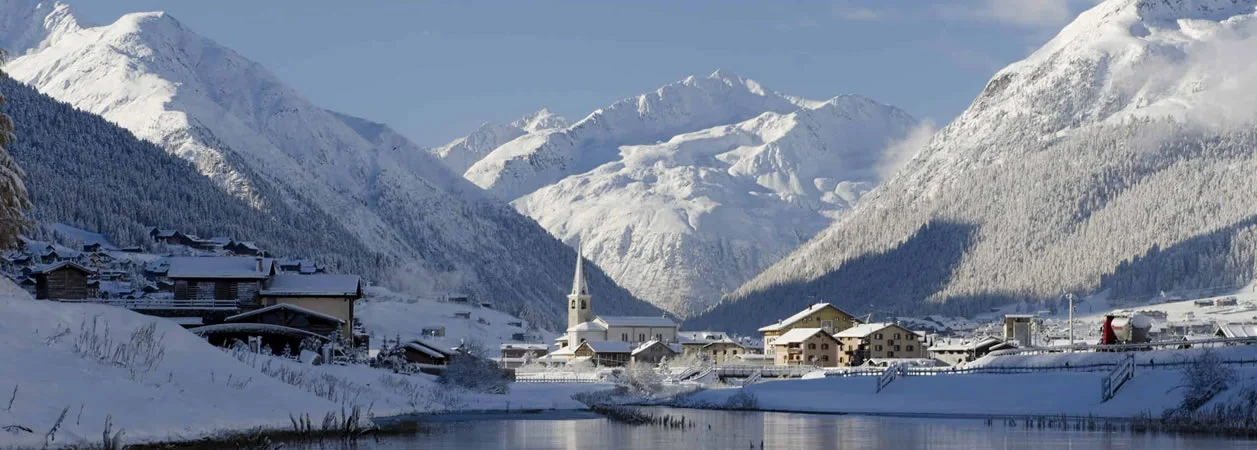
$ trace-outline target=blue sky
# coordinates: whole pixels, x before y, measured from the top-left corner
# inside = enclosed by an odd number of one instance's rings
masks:
[[[616,100],[645,92],[689,75],[706,75],[721,67],[786,93],[824,100],[845,92],[865,95],[943,125],[965,108],[994,72],[1038,47],[1094,0],[858,0],[808,1],[692,0],[478,1],[290,0],[68,0],[84,20],[105,24],[128,12],[163,10],[200,33],[260,62],[320,106],[386,123],[423,145],[438,145],[466,133],[484,121],[507,122],[544,106],[574,121]]]

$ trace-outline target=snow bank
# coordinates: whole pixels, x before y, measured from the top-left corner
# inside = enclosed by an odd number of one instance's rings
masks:
[[[43,447],[46,435],[66,410],[51,445],[65,446],[99,442],[108,416],[126,444],[201,438],[225,431],[244,431],[259,427],[288,429],[290,415],[309,415],[316,421],[329,412],[356,405],[373,417],[423,412],[513,409],[576,409],[584,407],[570,398],[575,393],[608,388],[604,385],[516,384],[508,395],[469,394],[437,385],[434,377],[423,375],[397,375],[363,366],[310,366],[280,358],[251,354],[236,356],[214,347],[170,321],[104,305],[66,304],[34,299],[5,279],[0,282],[0,380],[0,429],[13,424],[32,429],[32,433],[0,431],[0,447]],[[130,360],[151,363],[107,364],[76,349],[83,348],[81,336],[97,336],[96,345],[109,338],[111,348],[131,344],[133,330],[154,326],[158,352],[148,352]]]
[[[1093,415],[1101,417],[1128,418],[1145,413],[1159,417],[1166,409],[1177,407],[1183,399],[1182,375],[1178,369],[1158,368],[1138,368],[1135,376],[1109,402],[1101,402],[1101,382],[1109,372],[1051,372],[1020,374],[973,374],[903,377],[894,381],[880,393],[876,393],[877,377],[833,377],[815,380],[764,381],[744,389],[758,398],[758,409],[799,412],[887,413],[900,414],[1031,415]],[[1040,365],[1058,365],[1069,359],[1072,365],[1101,363],[1122,358],[1123,354],[1080,353],[1066,356],[1050,355],[1003,357],[987,363],[986,367],[1010,367]],[[1212,404],[1229,402],[1243,396],[1243,391],[1257,389],[1257,365],[1234,366],[1236,377],[1229,390],[1219,395]],[[722,405],[739,389],[716,389],[698,393],[680,401],[684,405]],[[1257,353],[1257,349],[1249,347],[1214,349],[1223,360],[1249,359]],[[1161,352],[1141,352],[1136,360],[1142,363],[1154,356],[1168,361],[1176,358]],[[1183,351],[1182,358],[1194,357],[1200,350]]]

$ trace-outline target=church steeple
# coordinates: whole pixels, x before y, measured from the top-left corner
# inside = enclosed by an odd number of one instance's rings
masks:
[[[583,246],[578,240],[576,265],[571,292],[567,297],[569,314],[568,327],[570,328],[585,322],[592,320],[591,305],[592,297],[589,292],[588,286],[584,275],[582,254]]]

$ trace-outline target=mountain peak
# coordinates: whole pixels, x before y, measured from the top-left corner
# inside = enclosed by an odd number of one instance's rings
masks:
[[[731,70],[722,68],[718,69],[709,75],[708,78],[718,79],[733,80],[742,80],[741,76]]]
[[[524,130],[530,132],[535,132],[547,130],[565,128],[569,126],[566,119],[553,113],[544,107],[540,110],[525,116],[511,123],[510,125]]]

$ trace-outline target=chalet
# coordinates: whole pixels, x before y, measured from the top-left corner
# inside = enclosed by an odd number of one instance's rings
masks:
[[[17,283],[21,288],[29,293],[33,297],[37,295],[37,282],[33,278],[27,277],[22,277],[20,281]]]
[[[193,238],[176,230],[167,230],[154,228],[150,231],[150,235],[155,242],[170,245],[180,245],[190,247],[195,247],[197,243]]]
[[[902,358],[916,359],[925,358],[927,354],[922,337],[917,333],[894,323],[873,323],[861,325],[835,334],[842,345],[842,352],[839,358],[839,364],[846,366],[857,366],[872,358]]]
[[[261,306],[259,295],[265,280],[277,274],[273,260],[268,258],[246,257],[170,257],[166,277],[174,283],[174,300],[235,300],[244,305]]]
[[[688,355],[697,353],[705,346],[713,342],[733,341],[727,333],[714,331],[705,331],[703,332],[677,332],[677,339],[683,349],[683,353]]]
[[[233,241],[223,248],[230,251],[236,255],[247,256],[262,256],[262,252],[258,246],[251,242]]]
[[[839,341],[824,328],[793,328],[774,339],[772,344],[774,361],[776,365],[812,365],[822,367],[833,367],[838,364],[839,346]]]
[[[739,356],[747,353],[746,349],[736,342],[731,340],[720,341],[709,343],[701,348],[697,353],[713,363],[718,364],[733,363],[737,362]]]
[[[325,336],[329,336],[346,323],[344,319],[292,304],[280,303],[225,318],[223,323],[253,323],[268,324],[298,329]]]
[[[607,367],[623,366],[631,360],[631,354],[634,349],[627,341],[603,341],[586,341],[579,345],[574,351],[575,360],[579,361],[586,360],[593,362],[594,366]]]
[[[669,344],[656,340],[652,340],[640,345],[631,352],[631,361],[635,363],[652,364],[657,364],[666,359],[670,359],[674,358],[682,352],[679,344]]]
[[[100,252],[104,250],[103,246],[99,242],[95,242],[97,243],[85,244],[82,247],[83,251],[89,253],[93,253]]]
[[[941,342],[929,347],[927,351],[930,356],[949,365],[956,365],[974,361],[994,351],[1012,348],[1015,347],[999,338],[987,336],[987,337],[964,342]]]
[[[500,357],[498,361],[501,366],[505,368],[513,368],[518,367],[536,359],[545,356],[549,351],[549,346],[546,344],[501,344],[500,349]]]
[[[355,275],[312,275],[278,274],[269,278],[260,293],[263,305],[291,304],[337,318],[341,320],[341,334],[347,338],[355,336],[351,325],[354,321],[354,302],[363,296],[361,279]]]
[[[764,337],[763,341],[766,354],[772,354],[777,347],[774,343],[775,339],[795,328],[816,328],[823,329],[832,334],[845,330],[862,323],[850,314],[828,303],[817,303],[785,319],[759,329]]]
[[[32,276],[36,283],[36,299],[82,299],[89,298],[88,278],[96,274],[93,270],[73,262],[63,261],[42,267],[32,272]]]
[[[446,365],[455,354],[455,352],[438,345],[421,340],[414,339],[402,345],[404,354],[408,362],[420,364],[435,365]]]

